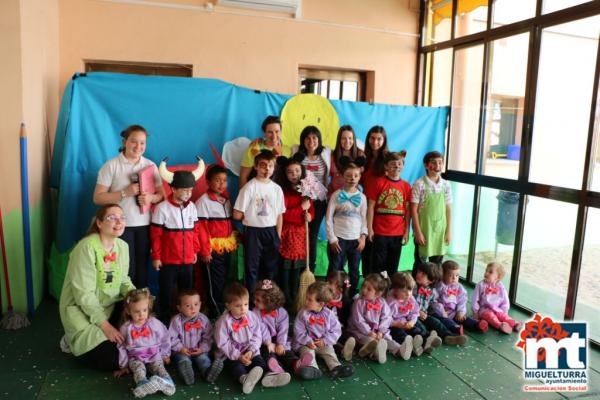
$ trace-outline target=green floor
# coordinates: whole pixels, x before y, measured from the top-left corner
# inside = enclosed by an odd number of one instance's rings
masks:
[[[567,394],[553,393],[538,395],[521,392],[521,355],[514,347],[516,335],[508,336],[490,332],[484,335],[473,333],[467,346],[462,348],[443,347],[431,355],[404,361],[390,359],[387,364],[380,365],[355,359],[356,374],[350,379],[334,381],[327,377],[319,381],[305,382],[294,380],[287,387],[276,389],[257,388],[249,397],[242,395],[239,387],[225,372],[213,386],[201,382],[189,387],[184,386],[176,379],[177,391],[173,399],[232,399],[245,397],[259,399],[368,399],[512,399],[553,399],[576,398],[600,399],[600,352],[590,350],[590,392],[583,394]],[[132,379],[128,376],[115,380],[108,374],[94,371],[81,366],[74,358],[60,352],[58,342],[62,334],[56,301],[46,300],[39,308],[30,327],[16,331],[0,331],[0,397],[14,399],[60,399],[131,398]],[[524,315],[514,314],[524,320]],[[162,396],[152,395],[157,399]]]

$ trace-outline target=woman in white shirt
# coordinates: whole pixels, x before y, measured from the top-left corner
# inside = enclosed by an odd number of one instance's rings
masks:
[[[134,285],[141,288],[146,287],[148,283],[147,279],[149,263],[150,247],[149,229],[151,214],[149,210],[142,212],[141,207],[160,202],[163,198],[162,186],[156,163],[142,156],[145,152],[148,133],[141,125],[131,125],[121,132],[123,140],[123,146],[118,155],[104,164],[99,171],[96,186],[94,191],[93,200],[96,205],[119,204],[123,210],[126,221],[126,229],[121,237],[129,246],[129,275]],[[155,193],[140,192],[139,178],[138,173],[147,167],[153,168]]]

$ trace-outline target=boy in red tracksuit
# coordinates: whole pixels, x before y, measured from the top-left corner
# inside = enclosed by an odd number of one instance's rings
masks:
[[[162,178],[171,186],[172,194],[166,199],[157,205],[153,212],[150,231],[153,266],[159,273],[159,318],[164,322],[168,322],[174,311],[176,290],[191,289],[193,285],[193,266],[197,259],[197,254],[200,250],[199,233],[200,226],[195,205],[190,200],[195,181],[204,173],[204,163],[199,158],[198,167],[193,172],[187,171],[181,171],[171,172],[166,169],[166,159],[160,163],[159,172]]]
[[[227,279],[230,261],[230,254],[237,249],[237,237],[232,224],[232,208],[231,203],[226,193],[227,187],[227,171],[223,166],[213,165],[208,170],[206,174],[206,180],[208,184],[208,190],[195,203],[200,221],[200,257],[205,276],[204,283],[211,317],[219,317],[225,309],[223,299],[223,293]]]

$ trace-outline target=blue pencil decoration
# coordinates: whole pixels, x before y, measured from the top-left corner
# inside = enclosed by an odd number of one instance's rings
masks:
[[[21,122],[20,133],[20,155],[21,177],[22,201],[23,229],[24,248],[26,280],[27,299],[28,305],[28,314],[33,317],[34,311],[33,284],[32,272],[31,249],[30,229],[29,206],[28,183],[28,168],[27,145],[27,137],[25,124]]]

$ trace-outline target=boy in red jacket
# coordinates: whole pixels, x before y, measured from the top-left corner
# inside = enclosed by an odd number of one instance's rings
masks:
[[[195,205],[190,200],[195,181],[204,173],[204,162],[199,158],[198,167],[193,171],[181,171],[171,172],[166,169],[166,159],[160,163],[159,172],[162,178],[171,186],[172,194],[166,199],[157,205],[153,212],[150,231],[153,266],[159,273],[159,287],[160,291],[159,304],[159,317],[164,322],[168,322],[174,310],[175,302],[175,297],[177,290],[193,288],[193,266],[197,259],[197,254],[200,250],[199,233],[200,226]]]

